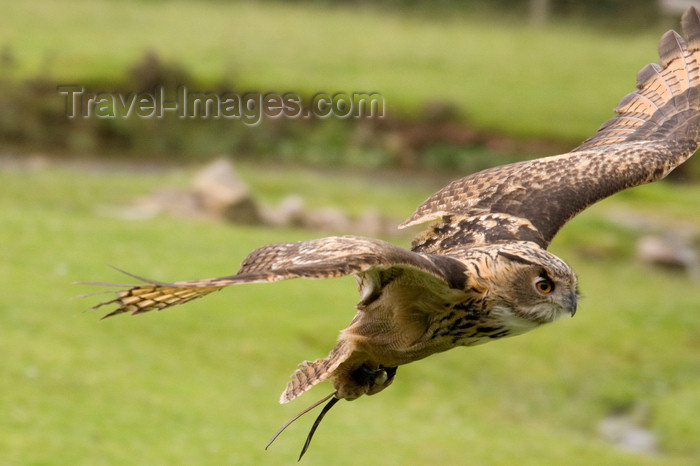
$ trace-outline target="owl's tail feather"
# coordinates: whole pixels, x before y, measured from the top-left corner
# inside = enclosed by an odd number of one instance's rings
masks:
[[[294,372],[291,380],[282,394],[280,398],[280,403],[286,403],[296,398],[317,384],[326,380],[331,377],[336,369],[348,358],[351,353],[346,347],[346,343],[341,342],[332,350],[326,358],[320,359],[313,361],[306,361],[300,364],[300,368]]]
[[[699,141],[700,137],[700,15],[695,7],[689,7],[682,16],[681,23],[685,38],[671,30],[664,34],[659,43],[660,62],[646,65],[637,75],[637,90],[624,97],[618,104],[615,110],[618,115],[604,123],[597,132],[576,149],[580,151],[593,147],[629,141],[656,140],[664,141],[677,140]]]

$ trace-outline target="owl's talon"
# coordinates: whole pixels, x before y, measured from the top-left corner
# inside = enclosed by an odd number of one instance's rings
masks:
[[[368,376],[369,381],[375,385],[383,385],[387,381],[388,377],[386,371],[382,368],[374,370],[375,369],[371,369],[365,365],[364,365],[359,368],[364,374]]]
[[[380,365],[377,369],[373,369],[364,364],[351,374],[351,378],[358,386],[365,387],[367,396],[377,393],[385,388],[392,383],[397,369],[398,368],[394,367],[386,368]]]

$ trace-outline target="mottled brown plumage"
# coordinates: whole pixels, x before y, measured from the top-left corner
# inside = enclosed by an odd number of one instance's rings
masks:
[[[427,199],[400,227],[438,220],[424,233],[415,239],[410,251],[379,240],[352,236],[343,236],[263,246],[246,257],[236,275],[206,280],[165,283],[135,277],[146,283],[117,292],[117,298],[94,306],[117,305],[107,316],[128,312],[137,314],[181,304],[233,284],[276,281],[291,278],[327,278],[353,274],[356,278],[360,297],[355,318],[341,333],[336,347],[324,358],[302,363],[280,398],[282,402],[290,401],[318,383],[331,378],[334,388],[333,396],[310,432],[303,454],[319,421],[337,400],[376,394],[392,383],[398,366],[459,346],[470,346],[522,333],[576,311],[578,294],[576,276],[566,263],[545,250],[562,226],[586,207],[620,190],[661,179],[695,152],[700,139],[700,16],[692,7],[681,18],[686,40],[671,30],[660,41],[660,63],[645,66],[637,75],[637,90],[622,99],[616,108],[617,116],[604,123],[596,133],[570,153],[492,168],[455,181]]]

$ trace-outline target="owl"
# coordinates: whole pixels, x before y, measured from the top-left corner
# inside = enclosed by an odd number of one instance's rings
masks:
[[[341,331],[337,344],[325,358],[302,363],[281,395],[281,403],[289,402],[320,382],[331,379],[334,391],[309,409],[327,401],[308,435],[300,459],[325,413],[341,399],[352,400],[381,392],[393,382],[399,366],[460,346],[471,346],[521,334],[576,312],[578,299],[577,277],[568,264],[546,250],[556,234],[570,219],[590,205],[621,190],[663,178],[695,152],[700,141],[700,15],[692,6],[681,18],[685,38],[670,30],[659,41],[660,62],[647,65],[637,75],[636,90],[623,98],[615,109],[616,114],[578,147],[568,153],[492,168],[458,179],[428,198],[399,228],[432,222],[413,242],[410,250],[376,239],[354,236],[336,236],[307,241],[265,245],[248,254],[235,276],[165,283],[128,274],[142,282],[116,293],[116,298],[94,306],[116,305],[105,317],[124,313],[139,314],[185,303],[231,285],[275,281],[299,277],[315,279],[354,275],[360,296],[356,315],[348,327]]]

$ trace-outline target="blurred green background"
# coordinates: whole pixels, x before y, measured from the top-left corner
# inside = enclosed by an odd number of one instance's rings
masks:
[[[307,239],[346,231],[241,224],[171,214],[130,216],[120,210],[159,189],[188,190],[197,171],[216,156],[227,156],[259,202],[275,205],[291,194],[299,195],[310,209],[331,206],[356,219],[369,210],[398,224],[425,198],[448,181],[488,166],[567,151],[594,132],[622,96],[633,90],[637,71],[656,58],[658,39],[681,15],[647,1],[366,2],[89,1],[0,1],[0,306],[0,354],[5,355],[0,375],[0,464],[287,464],[295,461],[314,414],[290,427],[267,452],[262,449],[273,432],[292,415],[331,390],[326,383],[290,405],[278,406],[277,399],[298,362],[325,356],[353,315],[357,298],[353,278],[236,287],[167,312],[99,321],[100,314],[88,309],[101,298],[71,300],[74,295],[100,290],[72,282],[90,280],[122,282],[126,279],[107,264],[164,281],[230,275],[249,251],[265,243]],[[308,464],[700,464],[700,290],[696,268],[700,230],[700,163],[697,158],[673,173],[673,179],[623,192],[584,212],[562,231],[550,248],[577,270],[584,298],[575,317],[523,336],[469,349],[457,349],[399,369],[395,384],[379,396],[341,404],[326,418],[304,460]],[[115,93],[147,91],[159,85],[217,92],[295,92],[307,98],[318,92],[380,92],[387,102],[385,119],[264,119],[257,127],[225,119],[67,119],[59,84]],[[638,254],[639,242],[651,236],[689,251],[690,266],[670,268],[651,263]],[[382,231],[380,235],[403,246],[410,245],[410,237]],[[646,440],[626,448],[624,441],[636,435]]]

